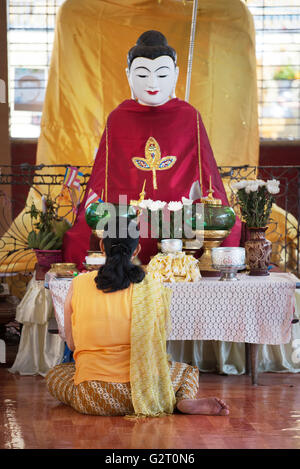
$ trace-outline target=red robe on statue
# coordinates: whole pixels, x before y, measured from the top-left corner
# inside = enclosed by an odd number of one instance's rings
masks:
[[[210,175],[215,198],[221,199],[224,205],[228,205],[227,197],[205,129],[198,111],[186,102],[175,98],[160,106],[155,107],[142,105],[133,100],[127,100],[120,104],[108,117],[106,128],[103,134],[90,178],[73,227],[65,233],[63,248],[64,262],[75,262],[80,269],[88,251],[91,231],[85,220],[85,204],[90,188],[100,196],[103,190],[105,202],[119,203],[119,195],[127,195],[128,205],[131,199],[138,200],[146,178],[145,199],[167,201],[180,201],[182,196],[189,198],[190,190],[193,183],[201,178],[203,196],[207,195]],[[138,157],[145,160],[146,145],[151,136],[159,146],[161,158],[169,156],[174,158],[167,159],[162,169],[146,170],[142,160],[134,164],[132,159]],[[143,264],[148,264],[151,255],[157,254],[157,239],[141,238],[141,248],[139,257]],[[238,218],[234,227],[222,246],[240,246],[241,223]],[[201,154],[201,167],[199,157]]]

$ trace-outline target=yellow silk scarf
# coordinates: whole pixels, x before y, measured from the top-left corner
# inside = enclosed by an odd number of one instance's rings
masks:
[[[157,281],[146,276],[142,283],[134,284],[132,302],[131,345],[130,374],[130,379],[133,405],[136,417],[157,417],[172,413],[176,402],[171,380],[166,350],[166,335],[170,327],[170,317],[169,310],[172,292]]]

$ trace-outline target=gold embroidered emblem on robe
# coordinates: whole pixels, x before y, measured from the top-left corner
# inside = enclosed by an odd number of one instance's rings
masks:
[[[156,170],[166,170],[171,168],[175,164],[176,160],[176,156],[171,156],[161,157],[160,147],[157,141],[151,136],[147,141],[145,147],[145,158],[141,157],[133,157],[132,160],[136,168],[145,171],[152,171],[153,177],[153,188],[157,190],[157,185]]]

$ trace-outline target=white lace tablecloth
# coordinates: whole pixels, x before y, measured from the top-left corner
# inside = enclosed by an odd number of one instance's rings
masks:
[[[172,330],[168,340],[214,340],[232,342],[244,342],[262,344],[287,344],[291,338],[291,321],[293,316],[295,297],[296,277],[288,273],[272,273],[267,277],[251,277],[244,274],[238,275],[239,281],[221,282],[214,278],[202,278],[199,282],[191,283],[166,283],[165,285],[173,290],[171,306]],[[60,336],[64,339],[64,303],[70,284],[70,280],[56,279],[50,279],[49,286],[52,296]]]

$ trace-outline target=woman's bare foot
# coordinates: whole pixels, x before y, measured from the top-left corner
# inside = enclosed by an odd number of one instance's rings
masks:
[[[229,414],[229,408],[221,399],[212,397],[212,398],[189,399],[185,399],[181,400],[177,403],[177,409],[181,412],[187,414],[192,414],[215,415],[219,415],[224,416]]]

